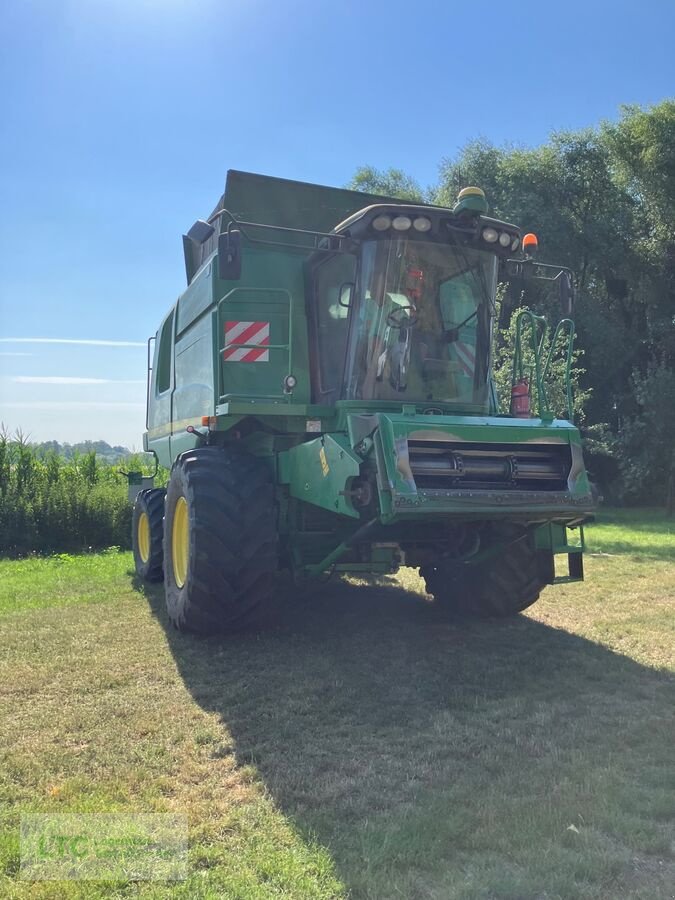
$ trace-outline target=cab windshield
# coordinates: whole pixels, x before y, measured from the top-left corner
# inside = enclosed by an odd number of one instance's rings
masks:
[[[402,238],[394,241],[370,241],[363,244],[360,276],[353,299],[346,376],[346,398],[353,400],[391,400],[450,404],[472,411],[487,412],[491,321],[495,295],[497,262],[493,254],[468,248]]]

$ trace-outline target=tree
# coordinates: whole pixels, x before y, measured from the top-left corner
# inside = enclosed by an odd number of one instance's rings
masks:
[[[415,202],[424,202],[424,194],[418,183],[410,176],[399,169],[391,168],[384,170],[379,170],[371,166],[362,166],[357,169],[351,180],[346,186],[350,189]]]
[[[636,209],[635,226],[632,241],[641,266],[634,271],[640,303],[643,311],[648,360],[643,361],[643,372],[649,359],[664,358],[671,367],[675,365],[675,100],[668,100],[647,109],[634,106],[624,107],[622,118],[616,123],[602,125],[602,134],[611,151],[615,166],[615,177],[634,201]]]
[[[620,434],[622,452],[622,465],[626,494],[629,499],[656,502],[663,501],[665,492],[675,476],[675,419],[673,415],[675,408],[675,371],[661,361],[651,363],[646,373],[635,372],[633,378],[636,407],[635,412],[623,421]]]

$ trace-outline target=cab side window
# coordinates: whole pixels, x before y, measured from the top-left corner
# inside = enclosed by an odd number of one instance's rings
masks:
[[[337,254],[324,262],[318,267],[315,277],[315,292],[318,351],[319,386],[323,401],[334,399],[340,388],[348,334],[349,306],[356,274],[356,258],[350,254]]]
[[[171,386],[171,362],[174,312],[172,312],[165,321],[161,329],[156,354],[156,393],[160,394],[168,390]]]

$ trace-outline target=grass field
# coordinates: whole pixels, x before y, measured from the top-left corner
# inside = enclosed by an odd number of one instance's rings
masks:
[[[605,512],[588,531],[587,582],[549,588],[528,614],[506,623],[459,624],[443,621],[425,599],[419,579],[412,571],[376,584],[340,583],[320,586],[311,602],[285,605],[275,628],[263,633],[207,641],[180,635],[167,627],[160,589],[147,590],[133,581],[129,553],[0,562],[0,653],[2,704],[0,759],[2,897],[125,897],[324,898],[582,898],[672,898],[675,894],[675,688],[675,523],[654,512]],[[162,883],[31,883],[20,880],[18,831],[21,812],[122,811],[187,813],[190,825],[189,878],[171,887]]]

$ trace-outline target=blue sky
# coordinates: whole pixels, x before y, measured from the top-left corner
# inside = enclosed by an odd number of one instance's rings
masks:
[[[139,447],[144,423],[145,340],[185,285],[180,235],[218,200],[228,167],[335,185],[345,184],[359,164],[402,167],[425,185],[435,182],[438,164],[475,136],[532,146],[545,140],[551,130],[581,127],[616,117],[621,103],[651,104],[675,93],[675,3],[656,0],[543,4],[414,0],[342,0],[341,4],[303,0],[4,0],[0,9],[0,420],[41,440],[101,439]]]

